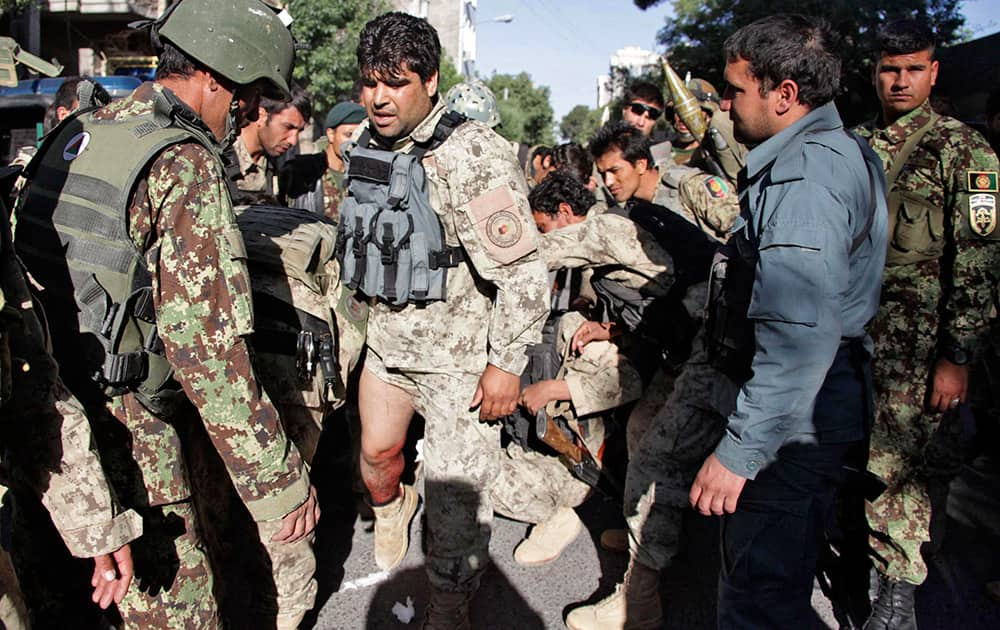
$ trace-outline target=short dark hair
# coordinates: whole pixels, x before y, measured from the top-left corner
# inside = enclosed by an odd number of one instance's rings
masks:
[[[627,105],[637,99],[650,103],[655,104],[662,110],[664,107],[665,103],[661,89],[653,83],[646,81],[637,81],[632,83],[626,88],[622,103]]]
[[[529,195],[529,204],[533,212],[555,215],[558,213],[560,203],[567,203],[575,216],[585,216],[595,202],[595,195],[589,190],[575,177],[566,173],[557,171],[552,173],[542,182],[533,189]]]
[[[262,96],[260,102],[260,106],[270,115],[279,113],[290,107],[295,107],[307,122],[312,116],[312,109],[311,100],[307,92],[299,86],[293,84],[291,88],[291,96],[290,100],[285,100],[273,99],[266,96]]]
[[[936,46],[935,36],[931,29],[925,22],[914,19],[900,19],[884,25],[878,32],[876,36],[876,52],[878,56],[887,55],[893,56],[911,54],[929,49],[933,60]]]
[[[825,21],[795,14],[779,14],[763,18],[741,28],[725,40],[724,46],[727,59],[730,63],[742,58],[748,62],[751,75],[760,83],[760,94],[764,96],[784,80],[793,80],[798,86],[798,101],[812,109],[833,100],[839,89],[841,73],[841,60],[834,51],[834,35]]]
[[[616,149],[621,151],[624,159],[634,165],[640,159],[646,160],[647,166],[653,166],[654,162],[650,149],[650,142],[638,129],[622,121],[615,121],[606,124],[598,130],[594,137],[589,142],[590,153],[595,161],[608,152]]]
[[[46,110],[43,121],[43,130],[48,132],[59,123],[57,110],[61,107],[71,111],[76,108],[75,104],[78,100],[77,89],[83,77],[75,76],[66,78],[56,91],[53,101]]]
[[[183,52],[168,42],[162,40],[162,49],[158,55],[158,62],[155,74],[155,79],[158,80],[173,76],[188,78],[192,76],[195,70],[201,67],[196,61],[189,57]]]
[[[586,182],[592,174],[593,168],[593,161],[588,153],[580,144],[570,142],[559,145],[553,150],[553,165],[556,170],[564,172],[574,176],[581,182]]]
[[[441,44],[436,30],[424,19],[400,12],[390,12],[379,16],[368,22],[361,32],[356,52],[359,69],[363,79],[398,77],[407,68],[418,75],[424,84],[438,71],[441,54]]]

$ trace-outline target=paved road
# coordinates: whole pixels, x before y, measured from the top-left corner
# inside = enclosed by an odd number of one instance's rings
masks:
[[[574,603],[597,600],[611,592],[625,569],[625,557],[600,550],[596,540],[604,528],[621,524],[615,507],[607,500],[595,495],[578,510],[587,528],[561,557],[550,565],[528,569],[516,566],[511,557],[513,549],[526,533],[527,525],[496,517],[490,551],[493,562],[473,603],[473,627],[479,629],[562,628],[565,615]],[[327,502],[317,543],[321,608],[308,621],[317,629],[418,628],[429,593],[423,566],[421,510],[412,528],[412,546],[402,565],[389,574],[378,571],[373,562],[371,524],[359,518],[342,483],[340,500],[332,501],[337,492],[327,489]],[[1000,514],[998,477],[967,471],[957,502],[953,500],[949,511],[960,518],[948,520],[949,534],[946,545],[933,556],[931,577],[919,593],[918,613],[922,630],[937,628],[1000,628],[1000,606],[987,598],[982,585],[989,579],[1000,579],[1000,519],[983,517],[985,513]],[[662,579],[662,592],[667,628],[714,628],[714,595],[717,571],[716,521],[691,514],[686,523],[686,550]],[[813,598],[816,628],[838,627],[825,597],[816,589]],[[396,603],[404,604],[411,598],[416,617],[405,626],[391,612]],[[989,496],[994,505],[983,507]]]

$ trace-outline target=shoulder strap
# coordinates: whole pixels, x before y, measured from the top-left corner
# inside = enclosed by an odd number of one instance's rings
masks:
[[[917,130],[906,139],[903,146],[893,159],[893,163],[892,167],[887,174],[887,192],[892,190],[898,177],[909,158],[927,132],[928,132],[941,117],[935,112],[931,112],[931,116],[927,123]]]

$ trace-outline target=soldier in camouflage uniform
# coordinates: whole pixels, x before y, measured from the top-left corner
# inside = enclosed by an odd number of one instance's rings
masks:
[[[626,606],[641,607],[650,621],[661,617],[658,595],[658,574],[678,552],[681,518],[687,506],[687,491],[701,462],[720,438],[725,426],[725,406],[718,403],[716,396],[727,397],[728,392],[717,392],[718,373],[708,365],[700,335],[691,342],[690,354],[658,369],[653,381],[629,417],[628,444],[630,458],[626,476],[624,512],[628,526],[627,540],[618,529],[604,532],[601,543],[610,548],[626,547],[630,552],[630,563],[623,586],[597,605],[574,609],[566,620],[570,628],[600,628],[621,626],[626,616]],[[726,215],[739,213],[732,199],[719,198],[709,207],[693,205],[691,194],[660,194],[671,205],[661,206],[656,194],[664,188],[657,168],[652,166],[647,142],[632,128],[621,123],[605,126],[591,142],[592,155],[615,199],[627,209],[647,204],[659,213],[672,213],[684,219],[679,225],[694,224],[703,236],[705,257],[692,250],[677,248],[671,264],[673,276],[667,290],[668,297],[675,282],[686,282],[681,305],[693,321],[700,322],[706,297],[706,282],[687,277],[695,260],[703,259],[705,278],[711,261],[710,254],[719,238],[718,227],[703,220],[712,206],[720,208],[713,215],[731,223],[733,219]],[[668,166],[693,171],[689,177],[701,177],[703,181],[691,180],[695,187],[707,192],[704,182],[711,177],[686,167]],[[612,232],[609,239],[624,240]],[[687,234],[682,239],[694,243]]]
[[[876,419],[871,439],[869,470],[889,484],[885,492],[866,507],[880,577],[879,594],[866,628],[914,628],[913,591],[928,575],[920,547],[929,540],[932,509],[928,489],[946,482],[958,469],[945,444],[957,421],[955,409],[967,399],[969,364],[985,343],[992,296],[1000,267],[1000,232],[997,228],[997,157],[980,135],[959,121],[933,113],[928,98],[937,76],[933,34],[926,26],[910,20],[890,24],[880,33],[875,85],[883,109],[880,119],[858,130],[885,163],[889,188],[890,237],[880,309],[873,324]]]
[[[551,415],[569,418],[589,450],[599,462],[605,436],[604,424],[601,413],[637,400],[642,392],[642,379],[629,359],[611,341],[593,341],[574,351],[572,347],[575,332],[588,322],[578,312],[564,312],[558,319],[553,354],[562,360],[559,369],[553,378],[532,383],[522,390],[521,403],[531,418],[543,407]],[[574,510],[590,493],[590,486],[573,476],[557,456],[523,448],[517,441],[511,441],[502,460],[500,475],[492,490],[496,511],[508,517],[535,524],[529,536],[515,549],[514,560],[523,567],[551,563],[576,537],[583,526]],[[594,196],[571,175],[557,171],[536,188],[529,197],[536,224],[543,234],[585,222]],[[561,400],[559,413],[552,407]]]
[[[104,609],[113,601],[120,603],[129,587],[133,574],[130,544],[142,533],[142,521],[135,511],[122,509],[109,485],[93,442],[90,425],[79,403],[69,394],[58,377],[58,368],[46,348],[46,336],[14,250],[6,218],[0,224],[0,420],[0,441],[3,445],[2,483],[12,489],[11,503],[15,511],[13,539],[15,546],[38,533],[19,527],[19,508],[43,504],[68,551],[78,558],[94,558],[92,600]],[[28,617],[7,552],[2,552],[0,575],[0,620],[5,628],[28,628]],[[57,580],[76,591],[86,591],[86,574],[41,576],[37,573],[22,574],[22,583],[30,590],[37,604],[39,594],[46,604],[58,608],[58,601],[39,592],[50,590],[45,578]],[[82,621],[53,615],[53,611],[34,608],[30,611],[34,626],[45,627],[50,620],[62,623]],[[65,584],[74,577],[82,578],[78,584]],[[6,207],[0,201],[0,209],[6,217]],[[10,169],[11,177],[18,171]]]
[[[219,623],[212,593],[212,577],[199,541],[180,441],[191,424],[202,422],[251,516],[275,567],[285,566],[284,556],[311,559],[308,536],[319,517],[314,495],[297,449],[288,443],[273,405],[256,385],[245,337],[252,329],[250,294],[243,247],[224,178],[218,145],[238,123],[233,117],[254,115],[261,92],[286,96],[295,48],[290,34],[276,12],[255,0],[181,0],[150,26],[160,51],[156,82],[143,84],[127,98],[69,120],[48,137],[20,203],[17,241],[31,272],[45,288],[43,295],[53,317],[54,344],[64,378],[95,418],[103,412],[106,394],[124,394],[111,399],[110,412],[118,422],[102,420],[102,431],[117,438],[106,446],[121,501],[143,515],[144,535],[135,543],[136,572],[144,588],[128,594],[119,607],[128,625],[214,627]],[[262,613],[281,627],[294,627],[312,603],[316,583],[302,580],[300,567],[288,581],[276,578],[277,602],[261,601]],[[84,278],[101,277],[102,287],[120,283],[119,260],[127,261],[124,287],[140,287],[134,306],[128,294],[104,293],[98,301]],[[107,171],[108,155],[135,159],[134,170]],[[90,215],[91,230],[82,232],[69,226]],[[145,370],[131,369],[136,355],[144,356]],[[105,245],[95,249],[86,239],[99,235]],[[87,365],[96,361],[97,381]],[[120,252],[113,262],[104,251]]]
[[[506,142],[485,125],[471,120],[457,125],[444,142],[426,152],[421,161],[428,183],[427,198],[444,231],[447,248],[462,247],[465,260],[446,270],[446,299],[396,307],[381,299],[372,304],[367,327],[367,351],[359,395],[362,426],[362,473],[375,510],[375,558],[384,569],[400,563],[408,545],[408,526],[417,506],[414,489],[399,485],[407,427],[415,411],[425,418],[424,470],[428,540],[427,568],[432,588],[431,600],[425,612],[425,628],[468,627],[468,603],[489,560],[488,545],[493,508],[489,488],[499,471],[499,428],[486,422],[510,414],[517,404],[527,345],[538,341],[548,309],[548,285],[528,207],[525,181]],[[362,124],[360,138],[369,134],[375,146],[402,154],[429,142],[447,108],[437,92],[440,45],[436,32],[425,20],[401,13],[388,13],[368,22],[361,34],[358,57],[368,121]]]

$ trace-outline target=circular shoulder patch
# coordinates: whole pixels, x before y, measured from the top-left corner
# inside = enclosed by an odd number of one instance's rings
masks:
[[[498,247],[505,248],[511,247],[521,240],[522,232],[520,223],[515,215],[509,211],[505,210],[501,210],[494,213],[488,218],[486,226],[486,233],[491,243]]]
[[[85,131],[77,134],[72,137],[63,148],[62,158],[66,161],[71,161],[77,158],[87,147],[91,138],[90,133]]]

